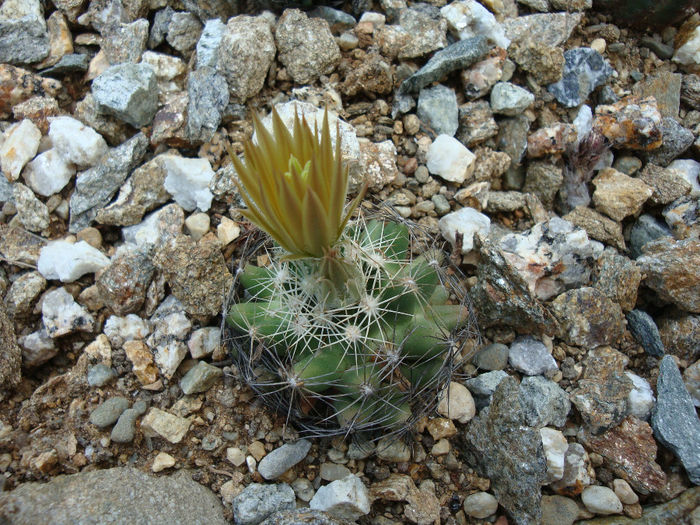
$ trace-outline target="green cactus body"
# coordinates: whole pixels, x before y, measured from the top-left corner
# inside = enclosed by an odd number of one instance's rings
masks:
[[[444,256],[436,250],[427,250],[412,259],[410,254],[411,238],[408,225],[382,220],[359,220],[348,225],[338,242],[323,258],[304,258],[289,260],[273,257],[272,265],[262,268],[248,264],[238,274],[240,300],[230,307],[226,321],[247,343],[239,347],[239,361],[247,363],[250,382],[262,393],[274,391],[276,403],[282,399],[288,411],[308,419],[315,428],[336,427],[339,433],[381,429],[404,430],[418,413],[415,405],[425,403],[424,394],[430,390],[434,399],[452,371],[458,331],[467,325],[468,311],[465,306],[449,303],[450,292],[444,283]]]

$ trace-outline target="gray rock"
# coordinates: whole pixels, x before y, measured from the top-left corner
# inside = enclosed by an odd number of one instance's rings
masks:
[[[334,481],[318,489],[316,493],[309,503],[310,508],[325,511],[340,518],[351,520],[356,520],[360,517],[370,512],[371,501],[368,489],[357,475],[351,474],[342,479]]]
[[[183,0],[182,4],[186,10],[196,15],[200,20],[205,21],[217,18],[222,20],[226,20],[240,11],[241,5],[235,0]]]
[[[114,116],[123,121],[137,128],[150,124],[158,108],[158,95],[156,75],[151,66],[143,63],[138,64],[124,63],[111,66],[94,80],[92,84],[92,93],[101,111]]]
[[[322,75],[327,75],[333,72],[339,63],[341,58],[340,49],[334,39],[327,22],[317,18],[310,18],[304,13],[297,9],[286,9],[280,18],[275,29],[275,38],[278,50],[278,58],[294,81],[299,84],[308,84],[313,82]]]
[[[502,380],[509,377],[507,373],[501,370],[497,370],[481,374],[473,378],[466,381],[465,385],[472,394],[477,408],[480,410],[490,404],[492,395]]]
[[[190,369],[180,381],[180,387],[185,395],[206,392],[223,374],[221,369],[202,361]]]
[[[219,47],[227,27],[220,19],[216,18],[207,21],[204,26],[196,46],[196,51],[197,55],[196,64],[197,69],[204,67],[216,67],[218,57]]]
[[[564,180],[563,175],[562,168],[549,162],[533,161],[528,163],[526,174],[525,183],[522,189],[524,193],[532,193],[536,195],[546,209],[552,209],[554,204],[555,198],[558,191]]]
[[[110,28],[103,35],[101,48],[106,56],[110,64],[131,63],[135,64],[140,61],[143,53],[146,49],[146,45],[148,37],[149,25],[148,21],[144,19],[140,19],[131,23],[122,23]]]
[[[552,372],[558,369],[556,362],[544,344],[540,341],[531,336],[520,336],[511,345],[509,351],[509,362],[514,368],[524,374],[532,376],[540,375],[548,372]]]
[[[97,470],[71,475],[54,477],[48,482],[22,484],[11,492],[5,492],[0,495],[0,516],[12,524],[53,525],[74,525],[80,523],[168,524],[183,523],[194,525],[225,525],[230,522],[224,518],[224,510],[219,497],[210,490],[191,479],[191,474],[185,470],[170,476],[157,477],[148,475],[134,468],[125,467]]]
[[[149,143],[148,139],[143,133],[139,133],[119,146],[113,149],[103,158],[99,164],[90,169],[78,174],[75,188],[70,201],[70,221],[69,232],[76,233],[90,225],[99,210],[109,202],[128,176],[141,161],[147,150]]]
[[[667,225],[661,222],[651,215],[643,214],[635,222],[630,230],[629,243],[630,253],[633,258],[639,257],[643,252],[643,247],[650,242],[665,236],[671,236],[671,232]]]
[[[157,11],[154,16],[150,31],[148,42],[148,46],[151,50],[162,44],[168,31],[168,27],[175,11],[169,5],[164,8]]]
[[[628,312],[636,306],[639,285],[642,279],[642,274],[636,264],[624,255],[620,255],[615,249],[607,247],[597,262],[597,266],[593,280],[593,286],[609,298],[615,303],[619,304],[623,311]]]
[[[112,430],[111,435],[111,441],[118,443],[129,443],[134,440],[136,419],[145,413],[147,409],[147,404],[143,401],[137,401],[132,408],[123,411]]]
[[[494,113],[509,116],[515,116],[521,114],[533,103],[535,99],[534,95],[527,90],[516,85],[506,82],[499,82],[492,88],[490,98],[491,108]]]
[[[525,420],[528,426],[538,428],[552,425],[558,427],[562,427],[566,424],[567,416],[571,408],[571,404],[567,393],[554,382],[542,376],[527,376],[520,383],[520,401]]]
[[[436,52],[424,66],[405,80],[399,88],[399,94],[415,93],[435,81],[439,81],[452,71],[465,69],[483,58],[491,47],[485,37],[479,36],[455,42],[447,47]]]
[[[540,522],[541,518],[540,500],[541,496],[540,488],[546,477],[546,463],[540,434],[536,429],[528,427],[525,420],[525,414],[521,406],[519,388],[515,379],[508,377],[501,382],[494,393],[491,404],[472,420],[461,441],[462,451],[468,464],[482,476],[491,479],[491,490],[515,523],[523,525]]]
[[[88,70],[90,59],[89,55],[80,53],[70,53],[62,56],[57,63],[52,66],[41,71],[41,76],[60,76],[68,73],[83,72]]]
[[[275,512],[262,522],[259,525],[351,525],[351,522],[338,518],[332,516],[328,513],[307,508],[298,508],[300,509]]]
[[[218,53],[217,72],[223,74],[228,84],[230,96],[233,101],[242,103],[249,98],[257,94],[263,87],[268,71],[274,60],[276,49],[274,40],[268,20],[264,17],[237,16],[228,20],[225,32],[220,45],[220,49],[226,49],[225,53]]]
[[[319,5],[308,13],[310,17],[320,18],[325,20],[334,34],[339,34],[345,31],[350,30],[356,25],[357,21],[352,15],[341,10],[326,6]]]
[[[646,353],[654,357],[662,357],[665,353],[658,329],[652,317],[644,311],[635,309],[626,314],[629,330],[637,341],[644,349]]]
[[[330,462],[325,462],[320,465],[319,474],[321,478],[326,481],[334,481],[339,480],[351,475],[351,471],[343,465],[338,464]]]
[[[4,177],[0,177],[0,203],[8,202],[12,198],[13,192],[13,184],[8,181],[7,178],[3,176]]]
[[[33,191],[23,184],[16,182],[13,187],[13,198],[17,213],[17,217],[23,226],[28,230],[32,232],[39,232],[49,227],[50,214],[46,205],[36,197]]]
[[[229,94],[226,79],[209,67],[203,67],[190,72],[187,85],[189,97],[186,130],[189,140],[194,143],[209,141],[217,130],[222,119],[223,114],[229,102]]]
[[[580,13],[545,13],[526,16],[516,16],[506,19],[502,24],[507,37],[513,43],[519,43],[523,42],[552,47],[556,47],[565,42],[580,23],[583,17]]]
[[[527,149],[527,139],[530,127],[530,121],[525,115],[519,115],[515,117],[502,119],[498,122],[499,130],[497,139],[498,150],[507,153],[511,159],[511,167],[520,164],[524,156]]]
[[[90,413],[90,423],[100,428],[104,428],[113,424],[118,420],[120,415],[129,407],[129,401],[123,397],[113,397],[106,400],[102,403]]]
[[[686,361],[691,364],[700,358],[700,347],[697,343],[700,339],[700,316],[694,315],[677,315],[663,316],[658,322],[658,327],[666,352]]]
[[[667,117],[662,119],[661,127],[663,139],[662,146],[649,152],[646,156],[647,161],[664,167],[667,166],[684,152],[692,145],[695,138],[693,132],[685,128],[673,118]]]
[[[6,0],[0,9],[0,63],[20,64],[37,62],[47,57],[50,51],[50,45],[49,38],[41,4],[39,0]]]
[[[657,382],[657,403],[652,410],[651,423],[656,439],[675,454],[683,465],[692,483],[700,485],[700,420],[697,415],[692,399],[684,384],[679,370],[672,356],[666,356],[661,360],[659,375]]]
[[[568,50],[564,53],[565,61],[563,76],[560,81],[549,85],[547,89],[564,107],[576,107],[585,102],[589,95],[595,88],[604,84],[614,71],[607,61],[596,51],[590,48],[582,47]]]
[[[398,21],[399,25],[410,37],[398,52],[398,59],[418,58],[438,49],[444,48],[447,44],[446,34],[447,28],[447,23],[436,8],[427,4],[419,4],[411,7],[399,10]]]
[[[479,100],[468,103],[459,106],[459,127],[456,138],[466,146],[471,147],[497,135],[499,128],[494,118],[488,102],[484,100]]]
[[[573,525],[574,521],[578,518],[579,510],[578,506],[574,500],[567,497],[556,495],[544,495],[541,502],[542,510],[542,525]]]
[[[102,364],[96,364],[88,369],[87,378],[88,385],[92,386],[101,387],[107,384],[116,377],[116,373],[109,366]]]
[[[267,454],[260,462],[258,466],[258,472],[267,480],[274,480],[280,476],[289,469],[304,459],[308,453],[312,443],[304,438],[293,443],[287,443]]]
[[[478,351],[478,352],[471,361],[477,368],[490,371],[498,370],[502,370],[507,366],[509,350],[505,344],[495,343],[489,345]]]
[[[232,504],[234,516],[234,524],[239,525],[257,525],[274,513],[280,511],[291,510],[295,509],[295,495],[293,489],[286,483],[267,485],[254,483],[245,487],[243,491],[234,498]]]
[[[438,85],[433,87],[421,89],[419,94],[417,108],[417,115],[421,121],[428,125],[437,135],[446,134],[453,137],[458,128],[458,108],[456,94],[452,89],[442,85]]]
[[[185,12],[175,12],[170,19],[165,40],[177,51],[184,55],[188,55],[195,47],[202,31],[202,25],[197,17],[191,13]]]

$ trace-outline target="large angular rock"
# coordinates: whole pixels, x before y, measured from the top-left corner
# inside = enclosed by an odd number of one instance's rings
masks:
[[[13,64],[34,63],[46,58],[50,51],[50,43],[43,11],[40,0],[6,0],[0,8],[0,62]]]
[[[295,509],[295,494],[293,490],[288,484],[284,483],[273,485],[268,485],[253,483],[244,488],[242,492],[235,497],[232,503],[234,515],[234,524],[239,525],[256,525],[276,512]]]
[[[158,108],[158,101],[157,78],[153,68],[147,64],[122,63],[111,66],[99,76],[92,81],[92,93],[101,111],[109,114],[137,128],[149,125],[152,121]]]

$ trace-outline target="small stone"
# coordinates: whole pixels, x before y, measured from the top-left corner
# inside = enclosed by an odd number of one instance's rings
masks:
[[[442,85],[438,85],[430,88],[423,88],[419,94],[417,106],[417,115],[421,121],[428,125],[438,135],[454,136],[458,128],[458,109],[456,95],[452,89]]]
[[[29,187],[36,193],[42,196],[47,197],[59,192],[70,182],[76,171],[74,166],[66,161],[54,148],[37,155],[32,161],[28,163],[24,170],[23,176]]]
[[[565,457],[568,447],[568,443],[563,433],[557,430],[546,427],[539,429],[542,440],[544,452],[547,464],[547,475],[545,483],[550,483],[562,478],[564,473]]]
[[[427,159],[427,165],[428,169],[432,174],[436,174],[448,181],[461,184],[473,174],[475,166],[474,162],[477,157],[463,145],[459,141],[448,135],[442,134],[435,139],[428,150]]]
[[[298,499],[307,503],[314,497],[315,491],[312,484],[308,479],[304,478],[296,478],[291,484],[292,487]]]
[[[698,64],[698,53],[700,50],[700,25],[695,21],[688,19],[681,28],[681,33],[677,36],[675,52],[673,56],[673,61],[681,64],[685,66],[696,68]]]
[[[683,465],[692,483],[696,484],[700,483],[700,423],[692,399],[685,386],[677,366],[671,356],[667,355],[661,360],[659,376],[657,383],[657,403],[652,412],[651,422],[656,439],[667,448],[673,452]]]
[[[94,328],[95,320],[84,307],[75,302],[72,295],[63,287],[50,291],[44,295],[42,303],[42,320],[49,336],[53,338],[79,331],[86,332],[92,332]]]
[[[266,480],[273,480],[278,478],[285,472],[304,459],[308,453],[311,446],[311,442],[307,440],[303,439],[293,443],[285,444],[266,455],[260,462],[258,466],[258,471]]]
[[[109,259],[98,250],[94,248],[84,241],[73,243],[62,241],[53,241],[42,248],[37,265],[39,272],[47,279],[57,279],[63,282],[71,282],[88,273],[93,273],[109,264]]]
[[[474,401],[468,389],[460,383],[454,382],[450,382],[449,387],[443,390],[440,394],[437,411],[441,415],[464,424],[473,418],[476,412]]]
[[[612,167],[617,170],[627,175],[632,176],[642,168],[642,161],[638,157],[629,155],[623,155],[621,156],[616,156],[615,160]]]
[[[137,340],[123,342],[123,347],[127,357],[132,364],[132,370],[141,384],[148,385],[154,383],[158,377],[158,370],[154,363],[153,356],[149,348],[143,341]]]
[[[186,127],[187,135],[192,143],[205,142],[211,140],[219,126],[229,102],[228,86],[224,77],[210,68],[202,68],[189,73],[187,85],[189,98],[188,109],[188,118]]]
[[[219,49],[223,36],[226,30],[226,26],[219,18],[214,18],[206,21],[196,45],[196,54],[197,58],[196,67],[198,69],[205,67],[216,67]]]
[[[200,359],[208,356],[215,352],[220,347],[221,341],[221,330],[217,327],[206,327],[195,330],[192,334],[188,342],[188,346],[192,359]]]
[[[498,502],[494,496],[486,492],[476,492],[465,497],[463,504],[463,509],[468,516],[479,519],[484,519],[494,514],[498,508]]]
[[[108,64],[130,63],[135,64],[139,62],[146,47],[148,36],[149,25],[147,20],[141,18],[132,22],[124,23],[114,24],[104,30],[100,53],[103,54]]]
[[[498,131],[498,126],[493,117],[493,114],[487,101],[481,100],[461,105],[459,108],[459,126],[456,137],[457,139],[468,147],[471,147],[497,135]]]
[[[29,119],[25,119],[20,122],[13,124],[7,128],[2,136],[2,141],[0,144],[0,167],[6,178],[10,181],[16,181],[25,165],[35,156],[38,150],[41,137],[41,132],[33,122]]]
[[[586,231],[588,237],[612,246],[619,250],[624,250],[626,247],[621,224],[586,206],[577,206],[570,212],[561,218],[572,223],[573,225]]]
[[[641,420],[647,420],[656,401],[649,383],[647,380],[627,370],[624,374],[631,380],[633,385],[628,397],[628,413],[636,417]]]
[[[443,438],[449,438],[454,436],[458,431],[450,419],[442,418],[433,418],[427,422],[426,428],[436,442],[437,441]]]
[[[499,133],[496,139],[498,149],[508,155],[511,160],[511,168],[514,169],[519,166],[524,157],[527,147],[527,141],[530,125],[529,119],[524,115],[520,115],[510,118],[505,118],[499,121]]]
[[[457,1],[449,4],[440,9],[440,13],[447,21],[450,31],[461,40],[477,36],[485,36],[491,44],[502,48],[507,49],[510,44],[510,40],[506,37],[502,27],[497,21],[495,16],[487,9],[478,2],[470,1]]]
[[[63,85],[58,81],[54,79],[46,78],[34,74],[24,69],[16,67],[6,63],[0,65],[0,86],[4,95],[0,101],[0,114],[4,119],[11,114],[15,106],[35,96],[47,96],[55,98],[60,98],[66,94]]]
[[[141,422],[141,428],[146,435],[155,436],[159,436],[174,444],[181,442],[189,429],[191,423],[188,419],[182,418],[171,414],[157,408],[151,407]]]
[[[628,483],[624,479],[617,479],[613,480],[613,489],[615,493],[624,505],[633,505],[639,502],[639,497],[634,492]]]
[[[186,230],[195,241],[197,241],[203,237],[209,231],[210,223],[210,219],[208,214],[200,212],[201,213],[195,213],[189,216],[185,221],[185,226]]]
[[[529,158],[538,158],[546,155],[559,154],[563,153],[575,142],[577,135],[576,129],[573,125],[561,123],[559,123],[540,129],[528,136],[527,154]]]
[[[664,236],[671,236],[671,232],[667,225],[659,221],[651,215],[642,214],[632,226],[630,233],[630,253],[632,257],[637,258],[643,253],[643,247],[648,243]]]
[[[185,395],[205,392],[211,388],[214,384],[223,374],[222,370],[201,360],[197,365],[190,369],[180,382],[180,387]]]
[[[507,51],[503,48],[495,48],[488,53],[487,57],[461,72],[460,76],[464,89],[464,93],[468,99],[473,100],[480,98],[489,93],[493,86],[502,79],[506,61]],[[473,1],[471,5],[479,5]],[[483,101],[489,107],[487,101]]]
[[[473,249],[473,242],[475,234],[485,237],[488,235],[491,226],[490,219],[485,215],[480,213],[473,208],[465,207],[459,210],[442,217],[439,222],[439,227],[443,237],[451,243],[454,249],[456,246],[456,239],[458,234],[462,235],[461,252],[466,255]]]
[[[629,96],[611,105],[597,105],[596,114],[593,125],[594,129],[603,135],[610,141],[612,146],[618,148],[627,148],[637,150],[652,150],[659,147],[662,143],[662,118],[654,98],[642,98]]]
[[[563,474],[560,480],[555,481],[549,485],[555,491],[561,494],[567,494],[572,497],[581,493],[585,487],[591,484],[591,478],[589,474],[591,467],[589,457],[583,446],[575,442],[571,442],[568,446],[565,457]],[[552,525],[557,525],[553,522]]]
[[[338,464],[325,462],[320,465],[319,474],[321,478],[326,481],[334,481],[342,479],[346,477],[351,474],[350,470],[346,467]]]
[[[639,179],[630,177],[611,168],[606,168],[592,181],[596,188],[592,198],[597,209],[617,221],[622,221],[625,217],[639,213],[643,205],[653,194],[653,189]]]
[[[103,73],[92,81],[92,93],[100,109],[137,128],[145,126],[151,123],[158,108],[158,96],[155,72],[148,64],[140,64],[122,63],[111,66]]]
[[[116,377],[116,373],[112,369],[112,368],[103,364],[98,364],[88,368],[87,381],[89,386],[97,387],[101,387],[107,384]]]
[[[492,111],[497,114],[502,114],[508,116],[515,116],[522,113],[534,102],[535,96],[525,89],[513,84],[506,82],[499,82],[493,88],[491,92],[491,99],[490,99]]]
[[[151,467],[152,472],[156,473],[172,467],[176,464],[175,458],[169,454],[164,452],[159,452],[156,457],[155,457]]]
[[[293,489],[285,483],[270,485],[252,483],[244,488],[238,495],[233,498],[232,505],[235,525],[257,525],[270,516],[279,511],[295,509],[295,495]]]
[[[673,169],[685,179],[691,186],[691,194],[695,195],[700,193],[700,162],[690,159],[679,159],[672,162],[668,165],[668,169]]]
[[[685,195],[691,192],[693,186],[683,177],[682,173],[672,169],[666,169],[648,162],[639,175],[639,179],[644,182],[653,189],[653,193],[649,201],[654,205],[663,205],[668,204]]]
[[[22,317],[30,314],[32,310],[33,305],[41,292],[46,288],[47,281],[37,272],[31,271],[23,274],[16,278],[5,295],[5,306],[10,317]]]
[[[411,449],[404,441],[394,436],[388,436],[379,440],[376,446],[376,454],[379,459],[391,462],[408,462],[411,458]]]
[[[147,404],[143,401],[137,401],[133,406],[133,407],[126,410],[120,415],[118,420],[112,430],[110,438],[114,443],[129,443],[133,441],[135,433],[135,427],[136,419],[145,413],[147,409]]]
[[[129,408],[129,402],[126,398],[120,397],[113,397],[106,400],[102,403],[90,413],[90,423],[91,423],[99,428],[104,428],[113,424],[117,421],[119,417],[125,410]]]
[[[578,519],[579,509],[575,501],[570,498],[556,495],[542,495],[542,525],[572,525]]]
[[[165,38],[168,43],[176,50],[184,55],[188,55],[195,47],[200,37],[202,29],[202,25],[199,20],[193,13],[187,12],[174,12],[170,20]]]
[[[50,51],[50,42],[42,6],[39,0],[7,0],[0,8],[0,62],[7,63],[31,63],[38,62],[46,58]]]
[[[523,336],[516,339],[512,344],[509,350],[509,361],[512,366],[519,371],[527,375],[534,376],[558,370],[557,364],[545,345],[541,342],[531,336]]]
[[[13,198],[17,213],[16,217],[23,226],[29,231],[36,232],[40,232],[49,227],[49,211],[47,206],[35,196],[31,189],[20,183],[15,183],[13,189]]]
[[[237,467],[241,466],[245,461],[245,454],[240,448],[236,447],[230,447],[226,449],[226,456],[227,460]]]
[[[482,408],[490,403],[491,397],[495,390],[502,380],[509,376],[507,373],[501,370],[481,374],[473,378],[466,381],[466,386],[474,396],[478,408]]]
[[[607,61],[596,51],[590,48],[580,47],[564,51],[565,62],[562,80],[548,86],[548,91],[553,94],[557,101],[566,107],[576,107],[585,102],[591,92],[597,87],[604,84],[614,71]]]
[[[632,310],[626,314],[629,329],[631,333],[648,354],[654,357],[662,357],[665,353],[658,329],[652,317],[647,313],[641,310]]]
[[[316,493],[309,503],[310,509],[321,510],[327,512],[332,515],[339,518],[351,520],[355,520],[360,517],[369,513],[371,503],[369,497],[369,492],[358,476],[352,474],[344,478],[333,482],[318,489]]]
[[[495,370],[502,370],[507,366],[508,360],[509,350],[507,346],[499,343],[495,343],[489,345],[478,351],[478,353],[472,358],[472,362],[477,368],[490,371]]]
[[[552,209],[556,195],[563,182],[563,175],[562,168],[550,163],[535,161],[528,163],[525,181],[522,191],[535,194],[547,209]],[[583,226],[576,225],[585,229]]]
[[[679,73],[665,72],[660,72],[649,78],[634,85],[632,91],[634,95],[642,97],[655,97],[661,116],[677,119],[679,114],[682,79],[683,75]]]
[[[239,237],[241,232],[241,228],[237,223],[226,217],[222,217],[216,231],[217,231],[217,237],[223,246],[227,246]]]
[[[606,515],[615,514],[621,514],[623,510],[623,506],[615,492],[607,487],[599,486],[590,486],[585,488],[582,494],[582,500],[587,510],[596,514]]]
[[[58,350],[55,345],[53,340],[48,334],[45,328],[24,336],[20,337],[17,341],[21,347],[21,365],[27,368],[37,367],[51,359],[57,354]]]
[[[209,189],[209,185],[214,176],[214,172],[211,167],[208,160],[199,158],[185,158],[175,155],[161,155],[161,163],[167,174],[164,183],[164,187],[181,207],[187,211],[198,209],[203,212],[210,208],[213,195]]]
[[[566,42],[571,34],[580,24],[583,16],[579,13],[544,13],[532,15],[508,17],[503,23],[506,35],[512,42],[530,41],[554,47]]]

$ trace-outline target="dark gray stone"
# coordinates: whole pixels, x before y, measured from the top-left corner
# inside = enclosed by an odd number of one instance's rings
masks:
[[[630,230],[629,243],[630,254],[635,259],[641,255],[644,245],[661,237],[667,236],[671,236],[671,232],[667,225],[658,220],[654,217],[645,213],[639,217]]]
[[[326,6],[319,5],[312,10],[307,14],[311,17],[321,18],[327,21],[331,30],[335,35],[344,32],[342,31],[351,30],[356,25],[357,21],[352,15],[341,10]]]
[[[690,480],[694,484],[700,484],[700,423],[691,397],[686,388],[679,370],[672,356],[668,355],[661,360],[659,375],[657,382],[657,402],[652,410],[651,423],[656,439],[675,454],[684,466]]]
[[[567,393],[554,382],[542,376],[527,376],[520,383],[520,401],[525,420],[528,426],[538,428],[552,425],[558,427],[562,427],[566,424],[567,416],[571,408],[571,404]]]
[[[456,132],[458,127],[458,108],[456,94],[452,89],[442,85],[438,85],[433,87],[421,89],[418,100],[417,111],[417,115],[421,121],[430,127],[437,134],[446,134],[453,137]]]
[[[491,404],[472,420],[462,440],[462,452],[467,462],[478,474],[491,480],[491,489],[500,503],[516,524],[526,524],[539,523],[541,519],[541,487],[545,481],[546,473],[546,463],[540,433],[527,425],[520,399],[520,392],[517,382],[514,378],[509,377],[502,380],[493,395]]]
[[[258,466],[258,471],[266,480],[274,480],[280,476],[289,469],[304,459],[308,453],[312,443],[304,438],[293,443],[287,443],[267,454],[260,462]]]
[[[644,349],[646,353],[654,357],[662,357],[665,353],[663,344],[657,327],[652,317],[647,313],[643,311],[634,309],[626,314],[629,330],[637,341]]]
[[[22,64],[37,62],[47,57],[50,51],[50,43],[46,24],[41,12],[41,7],[38,0],[25,0],[27,4],[25,13],[11,13],[15,15],[21,14],[25,16],[7,18],[1,15],[0,20],[0,63]],[[6,14],[0,11],[0,15]]]
[[[647,161],[660,166],[666,167],[684,152],[693,144],[694,138],[693,132],[685,128],[673,118],[669,117],[662,118],[661,126],[663,141],[661,147],[653,150],[646,155]]]
[[[147,409],[147,404],[141,400],[134,403],[133,407],[126,410],[120,415],[111,433],[111,441],[118,443],[129,443],[134,439],[135,431],[135,425],[136,419],[145,413]]]
[[[165,8],[157,11],[154,16],[153,23],[151,27],[148,43],[148,47],[151,49],[158,47],[164,41],[168,31],[168,27],[175,11],[170,6],[166,6]]]
[[[91,471],[67,476],[56,476],[48,482],[22,484],[13,491],[0,494],[0,521],[17,525],[37,525],[116,524],[149,525],[161,524],[226,525],[230,522],[224,518],[224,510],[220,500],[212,491],[192,480],[190,472],[183,470],[171,476],[154,477],[133,468],[125,467]]]
[[[660,59],[665,60],[670,60],[674,52],[674,48],[661,42],[650,36],[643,36],[639,42],[640,47],[645,47],[649,49],[655,53]]]
[[[190,369],[180,381],[180,386],[184,394],[188,395],[192,394],[205,392],[221,377],[223,373],[221,369],[201,360],[197,365]]]
[[[498,122],[499,130],[497,141],[498,150],[507,153],[511,159],[511,167],[519,165],[522,160],[527,149],[527,137],[529,133],[530,125],[529,119],[523,115],[510,118],[504,118]]]
[[[60,76],[68,73],[83,72],[87,71],[89,66],[90,58],[87,54],[73,53],[62,56],[57,63],[53,66],[43,70],[39,73],[43,76]]]
[[[229,102],[228,86],[225,78],[207,66],[191,72],[188,77],[188,92],[189,98],[188,107],[187,136],[191,142],[206,142],[211,139],[221,123],[223,113]]]
[[[123,397],[113,397],[106,400],[102,403],[90,413],[90,423],[100,428],[104,428],[113,424],[118,420],[120,415],[129,407],[129,401]]]
[[[491,47],[484,36],[479,36],[458,41],[441,50],[437,51],[426,64],[402,83],[399,89],[399,94],[404,94],[417,92],[435,81],[439,81],[445,76],[453,71],[467,68],[483,58]]]
[[[267,485],[254,483],[249,485],[239,494],[233,500],[232,504],[234,516],[234,524],[239,525],[256,525],[269,517],[274,513],[279,511],[294,510],[296,499],[293,489],[286,483]]]
[[[507,366],[509,350],[505,344],[495,343],[489,345],[478,351],[478,352],[471,361],[477,368],[490,371],[497,370],[502,370]]]
[[[76,185],[70,201],[70,221],[69,232],[76,233],[88,226],[94,219],[99,209],[106,206],[131,172],[139,165],[149,146],[149,140],[143,133],[139,133],[121,145],[109,151],[99,164],[79,174],[76,179]]]
[[[489,405],[493,394],[500,382],[509,376],[506,372],[499,370],[484,373],[466,381],[465,385],[472,394],[478,411]]]
[[[595,50],[585,47],[581,47],[568,50],[564,53],[565,61],[563,76],[560,81],[549,85],[547,89],[556,98],[558,102],[566,107],[576,107],[585,102],[589,95],[595,88],[604,84],[614,71],[607,61]]]

